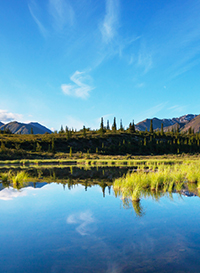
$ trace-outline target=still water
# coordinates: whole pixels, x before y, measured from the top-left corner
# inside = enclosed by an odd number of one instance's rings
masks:
[[[195,196],[188,197],[174,193],[170,196],[163,196],[157,201],[150,197],[140,199],[140,213],[130,204],[124,204],[120,197],[116,197],[111,186],[94,185],[90,187],[79,184],[70,187],[66,184],[56,183],[43,183],[30,184],[18,190],[10,186],[5,188],[0,185],[0,272],[65,272],[69,273],[100,272],[116,273],[141,272],[200,272],[200,198]]]

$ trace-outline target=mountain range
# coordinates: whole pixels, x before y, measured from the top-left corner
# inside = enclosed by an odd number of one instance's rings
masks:
[[[6,124],[2,124],[4,123],[0,122],[0,130],[9,129],[12,133],[17,134],[30,134],[32,130],[33,132],[33,134],[37,134],[52,133],[52,131],[44,126],[36,122],[31,122],[27,124],[18,122],[17,121],[13,121]]]
[[[180,129],[182,132],[187,131],[191,126],[193,130],[194,129],[195,132],[198,132],[200,129],[200,115],[187,114],[180,117],[169,119],[162,119],[154,118],[152,119],[153,125],[153,129],[156,130],[161,129],[161,124],[163,124],[164,130],[165,131],[166,131],[177,128],[178,125]],[[135,129],[139,131],[145,131],[147,128],[148,132],[150,128],[151,119],[146,119],[140,122],[135,125]]]
[[[159,119],[155,117],[152,119],[153,125],[153,129],[156,130],[161,129],[161,125],[163,124],[164,129],[165,133],[166,131],[170,131],[177,128],[178,125],[180,129],[180,131],[185,132],[191,127],[194,131],[196,134],[196,132],[200,132],[200,115],[188,114],[187,115],[183,115],[183,116],[170,119]],[[26,123],[22,123],[15,121],[5,124],[1,122],[0,123],[0,130],[3,130],[7,128],[13,133],[16,134],[30,134],[33,130],[33,134],[37,134],[52,133],[52,131],[44,126],[36,122],[31,122],[27,124]],[[135,129],[139,131],[143,131],[148,130],[149,132],[150,127],[151,119],[145,119],[135,125]]]

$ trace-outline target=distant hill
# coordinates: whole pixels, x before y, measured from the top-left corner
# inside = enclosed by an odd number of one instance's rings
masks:
[[[179,117],[170,119],[162,119],[154,118],[152,119],[153,123],[153,128],[154,130],[162,128],[161,127],[162,122],[165,130],[166,131],[169,129],[171,129],[171,126],[175,126],[177,129],[177,124],[179,124],[180,128],[182,127],[196,117],[197,115],[190,114]],[[141,131],[145,131],[147,127],[148,132],[150,128],[150,123],[151,119],[146,119],[140,122],[135,125],[136,130]]]
[[[183,132],[187,132],[188,131],[190,127],[194,130],[195,134],[196,132],[200,132],[200,115],[197,116],[185,125],[181,131]]]
[[[1,122],[0,123],[0,127],[5,124]]]
[[[16,121],[12,122],[10,122],[6,124],[1,125],[0,128],[2,131],[4,128],[8,128],[12,133],[17,134],[30,134],[31,132],[31,130],[33,130],[33,134],[43,134],[47,132],[47,133],[51,133],[51,130],[50,130],[44,126],[43,126],[38,123],[32,123],[32,122],[28,124],[22,123],[20,123]]]

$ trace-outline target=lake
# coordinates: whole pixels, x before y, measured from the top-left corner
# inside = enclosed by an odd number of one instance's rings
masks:
[[[82,171],[78,174],[78,170],[72,171],[67,169],[68,175],[75,180],[60,181],[61,177],[54,173],[56,179],[51,183],[40,176],[41,182],[31,182],[18,189],[0,183],[0,272],[66,272],[70,273],[99,272],[119,272],[200,272],[200,200],[197,194],[183,194],[174,193],[165,195],[157,199],[152,196],[144,198],[138,203],[133,203],[115,196],[112,187],[112,178],[125,172],[125,168],[112,169],[100,168],[101,176],[95,177],[93,169]]]

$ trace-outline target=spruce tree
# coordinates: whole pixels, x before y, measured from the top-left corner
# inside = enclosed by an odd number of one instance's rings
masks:
[[[83,136],[86,137],[86,129],[84,125],[83,128]]]
[[[153,120],[151,118],[150,123],[150,133],[153,133]]]
[[[120,131],[123,131],[124,129],[122,123],[122,118],[120,121]]]
[[[103,131],[104,127],[103,121],[103,117],[101,117],[101,119],[100,130]]]
[[[161,136],[163,136],[164,135],[163,124],[162,122],[161,124]]]
[[[134,119],[133,122],[129,124],[129,132],[131,133],[135,133],[135,130]]]
[[[106,129],[109,130],[110,130],[109,120],[107,120],[107,125]]]
[[[61,127],[61,128],[59,132],[60,133],[62,133],[60,134],[64,133],[64,130],[62,124]]]
[[[181,125],[177,124],[177,128],[176,131],[178,135],[180,131],[180,126]]]
[[[116,123],[116,118],[114,116],[114,119],[112,129],[113,132],[116,132],[117,128]]]
[[[103,135],[104,131],[103,117],[101,118],[100,131],[101,135]]]
[[[135,128],[134,121],[133,119],[132,126],[132,132],[135,133]]]

